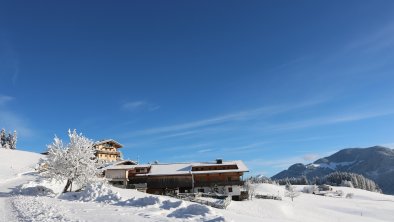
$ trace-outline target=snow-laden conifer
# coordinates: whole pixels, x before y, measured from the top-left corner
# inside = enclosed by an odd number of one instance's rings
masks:
[[[6,140],[7,142],[6,138],[6,134],[5,129],[2,129],[0,133],[0,148],[6,148]]]
[[[0,148],[11,149],[16,149],[17,135],[16,131],[15,130],[13,134],[9,133],[7,134],[4,128],[0,132]]]
[[[10,148],[12,149],[16,149],[17,137],[17,133],[15,129],[12,135],[11,134],[10,143]]]

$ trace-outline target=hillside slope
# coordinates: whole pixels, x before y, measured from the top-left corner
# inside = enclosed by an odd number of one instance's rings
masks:
[[[11,212],[13,212],[12,206],[10,204],[10,199],[12,196],[12,190],[17,186],[30,180],[35,179],[26,172],[32,172],[42,155],[30,152],[16,150],[12,150],[0,148],[0,215],[1,221],[16,221],[15,215]]]
[[[285,187],[269,184],[254,184],[256,193],[282,196],[283,200],[255,199],[248,201],[233,201],[226,210],[217,209],[194,203],[163,196],[151,195],[134,190],[109,187],[105,189],[89,189],[79,193],[69,193],[61,196],[40,193],[44,187],[50,188],[56,184],[44,182],[38,174],[29,173],[42,155],[22,151],[0,150],[0,175],[6,175],[8,180],[0,184],[0,221],[109,221],[113,220],[120,221],[144,221],[148,222],[159,221],[182,221],[197,222],[204,221],[219,222],[242,221],[289,221],[306,222],[319,221],[323,222],[340,221],[353,221],[366,222],[391,221],[394,216],[394,196],[386,195],[350,188],[339,187],[333,188],[342,190],[344,194],[351,193],[355,194],[352,199],[327,197],[303,193],[292,202],[290,198],[285,197]],[[12,193],[21,183],[26,184],[16,190],[22,191],[30,191]],[[302,186],[297,186],[298,190],[302,190]]]
[[[363,175],[364,176],[375,181],[380,187],[385,194],[394,194],[394,150],[389,148],[378,146],[373,147],[365,148],[350,148],[341,150],[331,156],[319,159],[312,163],[306,165],[299,163],[292,165],[287,169],[273,176],[272,179],[281,179],[289,177],[300,177],[304,175],[309,179],[316,177],[322,177],[330,173],[337,171],[351,172]]]
[[[30,172],[34,170],[39,160],[43,155],[36,153],[24,151],[17,150],[13,150],[0,148],[0,183],[4,182],[8,180],[13,179],[17,177],[22,173]]]

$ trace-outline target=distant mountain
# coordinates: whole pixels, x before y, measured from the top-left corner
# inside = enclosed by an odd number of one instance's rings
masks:
[[[375,146],[368,148],[350,148],[341,150],[331,156],[319,159],[312,163],[305,165],[301,163],[294,164],[287,169],[271,177],[273,179],[280,179],[305,176],[310,180],[316,177],[322,177],[336,171],[351,172],[363,175],[364,176],[375,181],[380,187],[385,194],[394,194],[394,149],[392,149],[380,146]]]

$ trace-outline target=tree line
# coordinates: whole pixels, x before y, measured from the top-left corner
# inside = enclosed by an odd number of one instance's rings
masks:
[[[340,186],[351,187],[376,192],[382,192],[378,185],[372,180],[367,178],[362,175],[354,173],[348,172],[341,172],[337,171],[322,177],[315,177],[309,180],[306,176],[286,178],[274,180],[266,177],[250,177],[249,180],[253,183],[267,183],[283,185],[289,185],[287,184],[296,185],[321,185],[325,184],[333,186]]]

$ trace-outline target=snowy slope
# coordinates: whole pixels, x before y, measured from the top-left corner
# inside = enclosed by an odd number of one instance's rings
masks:
[[[42,156],[42,155],[34,153],[16,150],[12,150],[0,148],[0,217],[1,221],[15,221],[15,218],[12,214],[13,209],[9,202],[11,197],[11,193],[12,189],[21,184],[26,182],[33,178],[27,173],[33,171],[36,164]]]
[[[216,222],[225,221],[255,222],[259,221],[310,222],[319,221],[323,222],[340,221],[346,222],[351,221],[369,222],[380,221],[393,221],[394,215],[394,196],[386,195],[357,189],[342,187],[335,188],[354,195],[353,199],[320,196],[302,193],[292,201],[286,197],[284,187],[270,184],[255,184],[256,193],[261,194],[278,195],[282,197],[283,201],[273,200],[254,199],[250,201],[233,201],[225,211],[194,203],[163,196],[151,195],[133,190],[97,185],[92,186],[80,193],[70,193],[58,196],[58,191],[54,187],[63,187],[49,182],[43,182],[36,173],[25,173],[33,170],[41,155],[27,152],[11,150],[0,150],[0,174],[3,181],[0,185],[0,221],[108,221],[143,221],[147,222],[160,221],[187,221],[191,222],[206,221]],[[52,189],[54,193],[45,191],[45,187]],[[302,190],[304,186],[297,186],[297,190]],[[45,194],[39,193],[44,190]]]
[[[44,181],[34,170],[39,160],[42,156],[38,154],[15,150],[1,150],[0,155],[0,173],[2,181],[0,184],[0,221],[78,221],[144,221],[148,222],[159,221],[214,221],[218,222],[226,220],[211,207],[167,197],[151,195],[133,190],[127,190],[103,186],[91,186],[83,192],[58,195],[64,184],[59,184],[52,181]]]
[[[0,183],[4,182],[10,179],[13,179],[19,176],[23,173],[34,171],[34,169],[39,160],[43,155],[35,153],[17,150],[4,149],[0,148]]]

